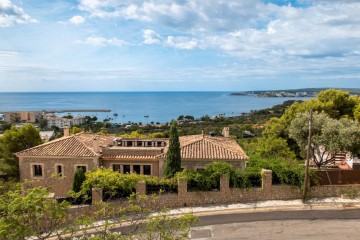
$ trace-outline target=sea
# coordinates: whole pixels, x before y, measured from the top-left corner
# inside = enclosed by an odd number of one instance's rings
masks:
[[[244,113],[248,113],[252,110],[257,110],[271,107],[277,104],[280,104],[287,100],[306,100],[309,98],[301,98],[261,97],[245,95],[230,95],[230,92],[65,92],[42,92],[40,93],[0,93],[0,112],[23,111],[62,110],[75,110],[104,109],[111,110],[111,112],[71,112],[71,116],[96,116],[100,122],[105,119],[109,119],[113,123],[126,123],[133,122],[146,124],[153,122],[165,123],[178,118],[181,115],[190,115],[199,118],[206,115],[210,116],[217,116],[221,115],[227,117],[238,116]],[[68,112],[61,112],[57,114],[61,116],[69,114]]]

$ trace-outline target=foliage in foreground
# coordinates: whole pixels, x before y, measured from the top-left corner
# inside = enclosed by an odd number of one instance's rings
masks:
[[[199,220],[192,213],[170,217],[168,209],[161,209],[156,197],[140,196],[136,200],[134,194],[129,198],[128,203],[121,205],[102,202],[97,203],[91,206],[88,210],[79,208],[71,209],[68,203],[64,201],[60,203],[54,199],[48,198],[48,191],[44,188],[34,188],[29,190],[26,195],[22,195],[20,190],[13,191],[9,191],[4,194],[0,195],[0,239],[25,239],[34,236],[40,239],[47,239],[56,237],[58,239],[90,239],[94,240],[123,239],[145,239],[149,240],[154,239],[188,239],[190,227],[195,225]],[[90,234],[90,230],[96,230],[96,236]],[[112,230],[116,225],[116,231]]]
[[[58,203],[55,199],[51,199],[47,197],[49,193],[47,192],[45,188],[34,188],[29,190],[27,194],[23,195],[20,190],[9,191],[1,195],[0,196],[0,239],[24,239],[30,236],[35,236],[41,239],[45,239],[58,230],[66,227],[66,224],[69,224],[69,204],[66,202]]]

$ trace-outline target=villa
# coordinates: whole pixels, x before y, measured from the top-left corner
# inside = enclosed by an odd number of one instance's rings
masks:
[[[64,127],[64,137],[17,153],[16,155],[19,159],[20,173],[21,182],[28,184],[29,187],[42,186],[50,187],[51,191],[58,197],[63,197],[72,186],[73,177],[77,168],[82,168],[86,171],[90,171],[96,168],[101,167],[109,168],[122,173],[134,173],[162,177],[169,143],[169,139],[165,138],[150,138],[140,139],[116,137],[107,135],[98,135],[87,133],[81,133],[70,136],[68,127]],[[229,128],[224,128],[223,132],[224,136],[212,136],[204,134],[197,135],[183,136],[179,137],[181,154],[182,168],[187,169],[202,169],[207,164],[213,161],[223,161],[229,163],[234,167],[244,169],[245,163],[248,158],[246,154],[233,138],[229,138]]]

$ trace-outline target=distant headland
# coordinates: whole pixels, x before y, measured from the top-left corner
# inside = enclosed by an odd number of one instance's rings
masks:
[[[248,96],[269,97],[314,97],[320,92],[330,88],[304,88],[303,89],[299,89],[277,90],[255,91],[249,91],[234,93],[230,93],[231,96]],[[342,91],[344,91],[349,92],[351,96],[352,95],[360,96],[360,88],[335,88]]]

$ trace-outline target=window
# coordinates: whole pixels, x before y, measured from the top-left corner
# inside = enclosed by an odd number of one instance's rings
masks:
[[[77,165],[76,168],[76,170],[80,168],[82,169],[84,173],[87,171],[87,166],[81,165]]]
[[[142,142],[141,141],[137,141],[137,143],[136,141],[137,147],[142,147]]]
[[[151,175],[151,165],[144,165],[143,168],[143,174],[146,175]]]
[[[134,173],[139,174],[141,173],[140,166],[141,165],[133,165],[133,169]]]
[[[123,173],[129,173],[132,171],[130,169],[130,165],[123,165]]]
[[[41,177],[43,176],[42,169],[42,165],[33,165],[33,176],[36,177]]]
[[[121,165],[119,164],[113,164],[112,167],[113,167],[113,171],[120,172],[121,172]]]
[[[63,175],[63,169],[62,165],[56,165],[56,172],[57,176],[62,177]]]

